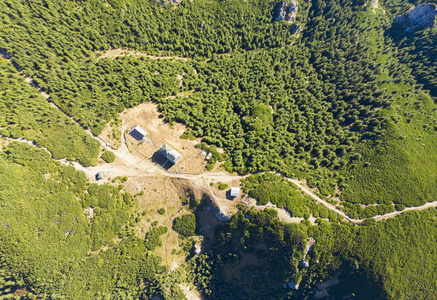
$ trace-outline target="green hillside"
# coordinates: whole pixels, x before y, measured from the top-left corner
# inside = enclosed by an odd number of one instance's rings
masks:
[[[405,213],[383,221],[373,217],[437,202],[437,26],[410,30],[396,18],[424,0],[296,0],[298,9],[293,22],[277,21],[279,8],[285,3],[268,0],[182,0],[179,4],[148,0],[54,0],[0,1],[0,185],[0,297],[31,299],[150,299],[183,299],[185,285],[191,286],[208,299],[313,299],[320,283],[336,276],[341,282],[325,291],[336,299],[432,299],[436,293],[435,209]],[[97,165],[101,143],[92,135],[100,135],[106,126],[122,112],[146,102],[156,103],[164,121],[172,126],[179,122],[187,126],[182,138],[200,139],[202,148],[215,153],[206,169],[213,170],[215,161],[223,159],[220,170],[248,176],[243,182],[243,191],[256,200],[257,205],[275,204],[301,223],[280,222],[276,209],[259,211],[238,205],[230,222],[222,222],[207,235],[199,227],[207,206],[207,195],[189,204],[189,235],[181,215],[173,221],[185,261],[169,272],[154,249],[162,245],[160,237],[170,229],[144,215],[150,225],[143,240],[134,228],[141,218],[135,197],[126,192],[123,185],[91,183],[84,173],[55,160],[78,161],[84,168]],[[302,180],[321,200],[305,194],[283,177]],[[303,268],[301,260],[309,237],[317,241],[309,256],[310,268]],[[193,255],[194,244],[206,241],[206,253]],[[98,213],[90,222],[84,213],[91,208]],[[110,168],[116,157],[111,151],[107,161]],[[291,281],[301,284],[297,291],[287,284]],[[50,95],[50,102],[34,87]],[[356,223],[341,218],[343,212]],[[114,58],[108,50],[119,50]]]

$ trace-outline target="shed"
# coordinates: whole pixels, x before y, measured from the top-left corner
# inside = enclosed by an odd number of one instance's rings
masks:
[[[240,193],[240,188],[238,187],[232,187],[230,191],[230,196],[233,197],[238,197]]]
[[[136,125],[130,130],[129,134],[142,143],[148,142],[147,141],[146,136],[148,135],[147,131],[146,131],[137,125]]]
[[[175,165],[179,162],[182,157],[182,155],[167,144],[163,144],[158,152],[164,157],[167,159]]]
[[[98,172],[96,175],[96,180],[99,180],[103,178],[103,172]]]

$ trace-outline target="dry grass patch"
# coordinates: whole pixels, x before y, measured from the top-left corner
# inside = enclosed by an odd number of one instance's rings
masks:
[[[196,149],[195,145],[199,143],[200,139],[193,141],[179,138],[186,130],[186,126],[182,124],[177,123],[171,126],[167,123],[165,123],[159,112],[156,104],[148,102],[127,110],[120,115],[123,123],[123,129],[127,145],[129,149],[133,154],[150,159],[160,148],[165,143],[166,143],[183,155],[177,166],[172,166],[169,170],[170,172],[185,173],[199,173],[203,171],[205,167],[205,160],[200,149]],[[148,132],[147,143],[141,144],[127,133],[134,125],[138,125]]]
[[[156,177],[134,177],[129,179],[125,184],[125,189],[133,195],[137,195],[137,200],[138,204],[137,211],[140,216],[140,220],[136,225],[135,229],[138,236],[144,240],[146,233],[152,228],[152,223],[157,222],[157,226],[165,225],[169,231],[161,236],[162,246],[156,248],[155,253],[163,259],[163,263],[169,271],[181,265],[185,262],[185,253],[181,251],[179,235],[172,228],[173,220],[177,217],[188,213],[183,207],[180,197],[189,189],[187,182],[183,180],[168,178],[161,175]],[[159,210],[164,209],[164,213]],[[144,216],[141,214],[145,212]]]

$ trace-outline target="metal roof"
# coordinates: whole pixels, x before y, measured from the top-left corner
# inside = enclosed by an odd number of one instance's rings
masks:
[[[144,139],[148,134],[147,131],[146,131],[137,125],[136,125],[130,130],[129,134],[133,136],[136,139],[140,141]]]
[[[167,144],[163,144],[159,151],[160,154],[176,165],[182,157],[182,155]]]
[[[238,197],[240,193],[240,188],[238,187],[232,187],[230,193],[231,197]]]

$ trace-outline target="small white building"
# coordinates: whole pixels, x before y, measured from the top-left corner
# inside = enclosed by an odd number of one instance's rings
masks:
[[[147,131],[146,131],[137,125],[136,125],[130,130],[129,134],[142,143],[148,142],[146,136],[148,135]]]
[[[232,187],[230,191],[230,196],[233,197],[238,197],[240,194],[240,188],[238,187]]]

